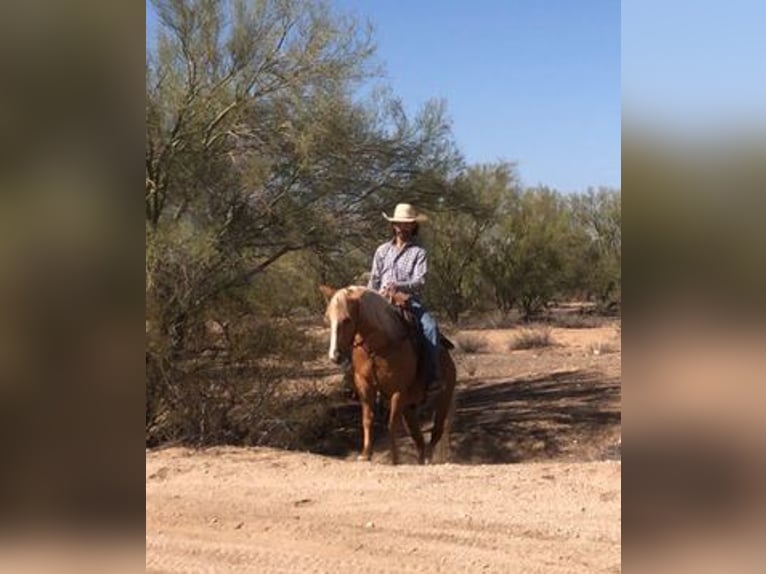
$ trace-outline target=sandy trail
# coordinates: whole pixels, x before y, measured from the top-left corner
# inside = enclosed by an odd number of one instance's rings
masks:
[[[176,448],[146,453],[146,572],[547,572],[620,572],[620,497],[621,463],[615,461],[481,465],[394,466],[346,461],[310,454],[265,449],[227,447],[198,451]]]

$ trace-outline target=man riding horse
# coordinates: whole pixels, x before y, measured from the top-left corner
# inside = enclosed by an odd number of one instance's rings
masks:
[[[427,220],[427,216],[420,214],[411,204],[401,203],[396,206],[392,218],[383,213],[383,217],[392,224],[393,238],[377,247],[374,255],[368,288],[376,290],[390,299],[400,292],[409,295],[409,308],[418,321],[425,341],[427,374],[427,401],[439,394],[443,386],[438,368],[439,334],[436,322],[423,305],[421,298],[428,269],[427,251],[417,240],[419,224]]]

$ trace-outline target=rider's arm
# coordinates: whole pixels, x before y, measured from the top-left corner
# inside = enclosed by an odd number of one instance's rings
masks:
[[[416,256],[411,276],[408,282],[402,283],[397,283],[396,288],[399,290],[415,295],[420,295],[425,285],[425,280],[428,268],[427,261],[427,254],[425,250],[421,249]]]
[[[380,277],[382,265],[382,254],[380,248],[378,248],[375,253],[373,259],[372,267],[367,287],[376,291],[380,289],[381,285],[380,286],[381,277]]]

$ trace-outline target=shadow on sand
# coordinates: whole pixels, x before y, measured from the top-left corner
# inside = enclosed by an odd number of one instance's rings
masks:
[[[478,379],[459,383],[456,394],[456,410],[451,429],[450,461],[455,463],[476,464],[509,463],[536,460],[593,460],[619,457],[619,453],[603,449],[603,438],[616,430],[620,424],[620,379],[604,379],[600,373],[584,371],[566,371],[533,378],[500,379]],[[331,423],[317,440],[313,452],[346,458],[354,456],[358,451],[361,433],[359,405],[352,397],[338,403],[331,411]],[[388,445],[386,422],[387,406],[382,401],[376,412],[374,429],[376,460],[386,460]],[[403,432],[400,440],[404,462],[414,462],[414,452],[411,441]],[[423,413],[424,422],[429,413]]]

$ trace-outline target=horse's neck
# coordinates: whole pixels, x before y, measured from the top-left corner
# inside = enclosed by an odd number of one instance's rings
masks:
[[[359,334],[371,348],[381,348],[386,346],[390,343],[402,338],[405,335],[403,326],[397,317],[392,314],[386,309],[377,309],[369,316],[360,315],[360,318],[357,329]]]

